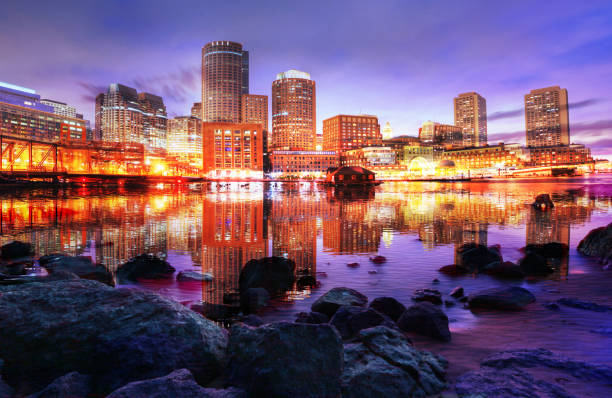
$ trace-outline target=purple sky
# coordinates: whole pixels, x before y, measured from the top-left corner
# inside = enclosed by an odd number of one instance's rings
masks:
[[[93,120],[94,96],[114,81],[163,96],[170,115],[188,114],[192,102],[200,100],[200,47],[211,40],[239,40],[251,54],[251,93],[269,95],[275,74],[293,67],[310,73],[317,84],[317,120],[319,132],[323,119],[339,113],[377,115],[382,125],[389,121],[395,133],[415,135],[423,120],[453,123],[452,100],[459,92],[476,91],[486,98],[489,117],[489,141],[524,142],[523,96],[531,89],[559,85],[569,90],[571,141],[589,144],[596,155],[612,157],[612,1],[557,1],[354,1],[188,1],[122,0],[40,1],[3,0],[0,15],[0,80],[36,89],[39,94],[75,105],[88,118]]]

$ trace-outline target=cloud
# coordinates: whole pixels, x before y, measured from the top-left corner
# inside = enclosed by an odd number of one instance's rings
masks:
[[[77,84],[84,89],[85,93],[81,97],[84,101],[89,102],[94,102],[97,95],[101,93],[106,92],[107,88],[106,86],[97,85],[84,82],[78,82]]]
[[[524,108],[507,111],[499,111],[488,115],[487,120],[492,121],[512,118],[520,116],[524,114]],[[571,103],[569,105],[570,110],[582,108],[586,107],[602,102],[602,99],[598,98],[593,98]]]
[[[139,92],[144,91],[160,96],[166,100],[173,102],[182,103],[193,101],[193,93],[199,92],[201,74],[200,67],[196,66],[186,68],[182,68],[175,72],[159,75],[133,78],[132,84]]]

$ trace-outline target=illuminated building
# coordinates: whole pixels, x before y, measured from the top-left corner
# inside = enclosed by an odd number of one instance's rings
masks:
[[[500,145],[467,148],[452,150],[445,150],[440,156],[442,160],[449,160],[454,162],[457,169],[464,171],[467,176],[469,170],[486,169],[494,169],[517,168],[523,167],[529,159],[528,154],[523,147],[518,144],[505,144],[501,143]]]
[[[395,151],[396,155],[396,161],[400,164],[403,160],[404,152],[403,148],[407,145],[420,145],[420,140],[416,137],[408,136],[405,135],[401,136],[395,137],[388,139],[383,139],[383,146],[390,147]]]
[[[189,116],[183,116],[168,120],[167,150],[168,154],[176,156],[183,160],[201,167],[202,157],[202,137],[201,130],[202,124],[199,118]]]
[[[396,156],[395,151],[391,148],[379,146],[380,147],[368,147],[346,151],[341,157],[341,164],[344,166],[358,166],[368,168],[374,166],[387,166],[396,164]]]
[[[291,70],[277,74],[276,79],[272,84],[272,142],[271,149],[280,150],[301,150],[314,151],[316,147],[316,99],[315,84],[308,73],[295,70]]]
[[[203,156],[203,172],[210,178],[236,178],[240,179],[257,178],[263,178],[263,135],[260,124],[250,123],[203,123],[202,128]]]
[[[454,100],[454,125],[463,129],[463,145],[466,147],[479,146],[483,146],[487,145],[487,121],[486,102],[485,98],[475,92],[459,94]]]
[[[568,94],[567,89],[562,89],[558,86],[533,90],[528,94],[525,95],[525,112],[526,134],[527,146],[532,147],[563,145],[569,145],[570,141],[570,134],[568,102]]]
[[[74,118],[78,118],[83,119],[82,115],[77,115],[76,108],[65,103],[48,99],[42,99],[40,102],[43,104],[51,106],[53,109],[53,113],[63,116]]]
[[[262,133],[263,145],[263,168],[264,172],[269,172],[270,168],[269,149],[268,118],[268,96],[264,95],[242,94],[241,115],[242,123],[255,123],[260,124]]]
[[[240,43],[228,41],[214,41],[206,44],[202,49],[202,121],[207,122],[220,122],[239,123],[241,118],[241,102],[242,94],[248,94],[248,77],[249,69],[248,52],[244,51]]]
[[[167,118],[165,106],[161,97],[146,93],[137,94],[136,89],[119,84],[111,84],[106,93],[101,93],[96,97],[95,112],[95,121],[96,137],[106,142],[129,143],[142,143],[148,150],[159,149],[165,149],[166,141]]]
[[[526,148],[529,155],[529,160],[528,164],[531,166],[547,166],[570,165],[593,163],[593,159],[591,155],[590,149],[581,144],[572,144],[570,145],[546,146],[530,147]]]
[[[459,148],[463,147],[463,129],[457,126],[442,124],[430,121],[425,121],[419,131],[419,138],[422,143],[426,145],[432,145],[439,148]]]
[[[200,102],[196,102],[192,105],[191,110],[191,116],[199,119],[202,120],[202,103]]]
[[[317,151],[319,151],[323,150],[323,134],[321,133],[317,133],[316,136],[316,145],[315,150]]]
[[[50,113],[54,113],[54,110],[52,106],[42,103],[40,97],[35,90],[3,82],[0,82],[0,103],[4,103],[32,109]]]
[[[296,176],[302,175],[319,176],[325,173],[329,167],[338,167],[339,163],[339,158],[335,151],[301,151],[279,150],[272,150],[270,156],[272,173]]]
[[[323,121],[323,149],[341,153],[345,151],[366,147],[378,146],[382,145],[382,138],[377,117],[368,115],[338,115]]]
[[[389,122],[387,122],[382,130],[382,136],[383,140],[387,140],[392,138],[393,136],[393,131],[391,127]]]

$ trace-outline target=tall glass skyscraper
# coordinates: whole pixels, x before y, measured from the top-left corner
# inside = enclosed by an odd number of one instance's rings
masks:
[[[463,128],[463,145],[467,147],[487,146],[487,122],[486,99],[476,92],[470,92],[458,95],[454,100],[454,125]]]

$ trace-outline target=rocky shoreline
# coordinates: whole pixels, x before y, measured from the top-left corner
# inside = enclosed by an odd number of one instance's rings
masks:
[[[114,277],[106,269],[85,258],[54,255],[40,257],[37,262],[49,272],[47,276],[23,276],[33,254],[28,244],[16,242],[2,246],[0,272],[0,398],[29,397],[370,397],[374,396],[545,397],[599,396],[612,393],[612,368],[535,347],[503,349],[480,356],[479,367],[467,367],[464,372],[448,374],[456,344],[474,345],[478,342],[464,342],[465,336],[451,332],[445,306],[462,306],[473,311],[507,312],[511,318],[534,305],[551,314],[562,310],[591,312],[605,319],[612,314],[610,303],[563,297],[552,300],[518,286],[502,286],[466,293],[461,286],[447,292],[429,288],[416,291],[410,306],[391,297],[370,298],[348,287],[336,287],[320,295],[309,311],[298,314],[296,321],[266,323],[255,314],[269,299],[296,285],[312,283],[309,275],[296,275],[293,261],[273,257],[250,261],[241,271],[239,305],[243,315],[228,314],[235,322],[227,329],[201,315],[204,309],[195,305],[192,309],[167,298],[137,288],[114,288]],[[469,244],[459,249],[458,261],[450,270],[456,275],[481,272],[512,279],[545,274],[567,253],[567,247],[551,244],[525,248],[525,257],[517,264],[505,264],[497,248]],[[172,277],[175,270],[169,263],[151,256],[138,256],[119,268],[115,277],[130,280]],[[579,251],[607,262],[610,258],[612,224],[592,231],[579,245]],[[200,281],[206,275],[186,274],[180,277]],[[604,328],[593,333],[611,333]]]

